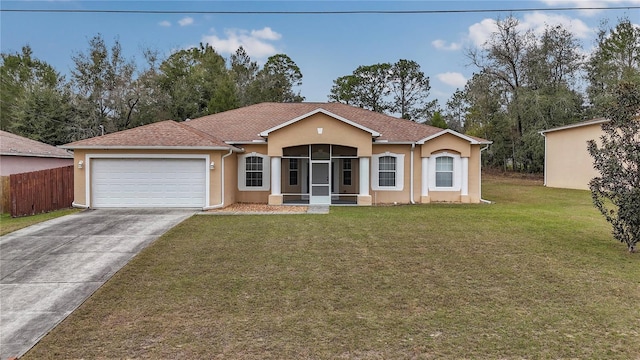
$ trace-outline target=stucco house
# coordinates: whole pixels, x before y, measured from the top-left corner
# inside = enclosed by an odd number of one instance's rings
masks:
[[[59,148],[7,132],[0,130],[0,176],[7,176],[15,174],[68,166],[73,164],[73,155],[67,151]]]
[[[550,187],[588,190],[588,182],[600,174],[593,168],[593,159],[587,151],[587,140],[598,140],[603,133],[601,125],[610,120],[603,118],[598,118],[546,130],[539,132],[545,137],[544,185]]]
[[[182,122],[164,121],[67,144],[61,147],[75,150],[75,207],[191,207],[208,209],[227,206],[236,202],[273,204],[338,204],[367,205],[397,203],[401,204],[438,202],[481,203],[481,152],[490,141],[401,119],[339,103],[262,103]]]

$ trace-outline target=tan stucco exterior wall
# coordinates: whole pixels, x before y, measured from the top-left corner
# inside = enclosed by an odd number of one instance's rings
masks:
[[[481,148],[485,145],[470,145],[471,150],[470,153],[468,177],[468,188],[469,192],[468,199],[470,203],[481,203]]]
[[[209,155],[211,161],[213,161],[216,165],[214,170],[210,170],[209,204],[212,206],[219,204],[222,198],[221,191],[221,180],[222,165],[221,159],[228,151],[183,150],[120,150],[76,149],[74,152],[74,204],[78,206],[85,206],[88,202],[86,195],[86,187],[90,185],[86,183],[86,171],[91,171],[91,163],[87,164],[87,155],[113,155],[117,157],[122,154],[132,155],[132,154],[144,156],[149,154],[158,155],[167,155],[180,154],[185,155],[200,154]],[[225,192],[225,206],[231,203],[226,197],[229,193],[230,199],[234,199],[232,192]],[[228,169],[225,168],[225,178],[229,178]],[[79,170],[79,162],[83,160],[83,168]],[[226,162],[232,157],[237,156],[234,154],[225,159]]]
[[[270,191],[240,191],[238,185],[238,181],[237,174],[238,172],[236,164],[235,178],[234,182],[230,183],[231,188],[236,192],[235,196],[236,202],[245,203],[268,203]],[[268,155],[268,148],[267,144],[248,144],[244,145],[239,145],[244,151],[243,153],[236,155],[236,157],[253,153],[256,153],[264,155]]]
[[[601,124],[583,126],[550,132],[545,134],[545,185],[549,187],[576,189],[588,190],[588,181],[599,174],[593,167],[593,160],[587,150],[587,141],[592,139],[596,140],[602,135]]]
[[[236,202],[237,186],[237,153],[234,153],[224,159],[225,171],[225,185],[224,183],[225,193],[224,206],[230,205]]]
[[[410,203],[410,187],[411,183],[410,170],[411,145],[381,144],[375,144],[373,147],[373,155],[382,154],[388,152],[396,154],[404,154],[404,177],[403,186],[401,191],[391,190],[374,190],[370,186],[370,194],[372,197],[372,205],[383,204],[391,204],[396,203],[403,204]],[[418,187],[420,186],[419,179],[420,175],[419,168],[414,168],[414,179],[418,181]],[[419,161],[419,152],[415,149],[414,158],[417,157]],[[369,168],[373,169],[373,164],[371,163]],[[415,180],[414,182],[414,190],[415,188]],[[414,160],[414,167],[416,162]],[[416,193],[414,191],[414,198]],[[371,170],[369,175],[371,176]],[[419,197],[419,191],[417,194]]]
[[[358,156],[371,156],[372,138],[370,133],[360,129],[322,113],[318,113],[290,125],[270,133],[268,138],[269,146],[269,156],[282,156],[282,149],[286,147],[311,144],[328,144],[349,146],[358,148]],[[321,135],[318,129],[322,129]]]
[[[450,134],[444,134],[442,135],[430,140],[421,146],[421,157],[429,157],[433,154],[449,150],[455,152],[459,153],[461,157],[471,157],[471,148],[469,142],[457,136]]]

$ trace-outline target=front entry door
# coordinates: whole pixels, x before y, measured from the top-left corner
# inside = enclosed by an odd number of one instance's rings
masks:
[[[330,161],[311,161],[311,189],[310,204],[331,204],[331,192],[330,183],[331,176],[330,165]]]

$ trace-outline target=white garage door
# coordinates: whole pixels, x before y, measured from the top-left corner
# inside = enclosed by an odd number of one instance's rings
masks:
[[[99,158],[91,160],[91,173],[92,207],[205,207],[206,164],[204,159],[104,159]]]

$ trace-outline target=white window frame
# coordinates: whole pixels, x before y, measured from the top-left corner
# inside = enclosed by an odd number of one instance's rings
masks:
[[[371,184],[372,190],[377,191],[403,191],[404,183],[404,154],[399,154],[388,152],[377,154],[372,155],[371,160]],[[396,167],[395,186],[379,186],[379,166],[380,158],[384,157],[386,156],[394,157],[396,161]]]
[[[341,168],[342,174],[342,185],[345,186],[352,186],[353,184],[353,162],[351,158],[347,158],[349,159],[342,159],[342,170]],[[346,175],[348,172],[348,176],[349,180],[349,184],[346,184],[345,181],[347,179]],[[349,164],[348,168],[344,167],[347,163]]]
[[[288,161],[288,180],[289,186],[296,186],[300,185],[300,163],[299,159],[295,158],[289,158]],[[292,185],[291,178],[291,177],[294,172],[296,175],[296,183]],[[294,162],[296,164],[295,169],[291,167]]]
[[[269,156],[253,152],[248,154],[240,155],[238,158],[238,189],[241,191],[268,191],[270,188],[270,158]],[[257,157],[262,159],[262,164],[263,168],[262,173],[262,186],[246,186],[246,159],[249,157]]]
[[[433,155],[429,161],[429,191],[461,191],[462,187],[462,163],[460,155],[452,153],[447,152],[444,152]],[[442,157],[448,157],[453,158],[453,182],[452,186],[448,187],[436,187],[436,167],[437,159]]]

